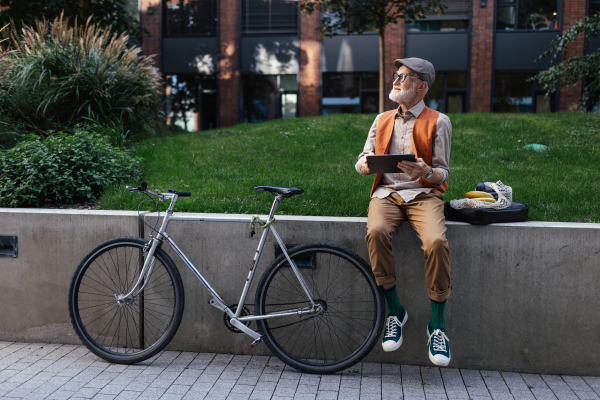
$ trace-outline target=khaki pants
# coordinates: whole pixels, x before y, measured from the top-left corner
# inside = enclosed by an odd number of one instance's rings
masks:
[[[367,233],[366,237],[373,273],[379,286],[392,287],[396,281],[395,264],[391,242],[392,236],[398,226],[406,220],[410,223],[421,241],[425,259],[425,275],[428,294],[431,299],[438,302],[442,302],[450,296],[451,290],[449,255],[449,247],[445,236],[446,228],[445,223],[443,194],[436,189],[427,194],[420,194],[413,200],[407,203],[395,192],[383,199],[373,198],[370,203],[368,212]]]

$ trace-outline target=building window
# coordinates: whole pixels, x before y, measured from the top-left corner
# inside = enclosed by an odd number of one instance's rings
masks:
[[[469,19],[465,20],[442,20],[420,21],[408,24],[407,25],[408,32],[412,33],[417,32],[444,32],[453,31],[451,32],[460,31],[468,31],[469,27]]]
[[[213,75],[171,75],[166,77],[166,107],[167,123],[173,130],[197,131],[216,128],[217,118],[217,78]]]
[[[589,0],[589,4],[588,15],[590,17],[597,15],[600,15],[600,0]]]
[[[188,36],[215,36],[217,33],[217,0],[165,0],[163,4],[164,31],[163,36],[167,37]]]
[[[252,123],[268,121],[279,118],[293,118],[297,116],[298,84],[297,75],[274,75],[244,74],[242,77],[242,121]]]
[[[241,0],[242,6],[242,33],[246,34],[253,33],[261,34],[270,33],[297,33],[299,20],[299,2],[292,0]]]
[[[425,15],[425,19],[407,24],[407,32],[411,33],[426,32],[445,32],[468,31],[469,27],[471,0],[442,0],[442,4],[447,7],[445,14],[432,13]]]
[[[524,30],[541,30],[558,29],[558,0],[498,0],[496,23],[496,30],[513,30],[517,29]]]
[[[529,113],[533,112],[538,113],[551,112],[555,111],[555,98],[554,94],[547,98],[545,96],[545,90],[537,87],[534,82],[525,82],[536,74],[534,73],[495,73],[494,78],[493,112]]]
[[[427,94],[424,99],[425,104],[430,108],[445,113],[461,113],[466,112],[467,76],[467,72],[436,72],[436,78],[433,84],[429,89]]]
[[[322,80],[322,114],[325,115],[341,113],[377,113],[379,101],[379,73],[323,73]]]

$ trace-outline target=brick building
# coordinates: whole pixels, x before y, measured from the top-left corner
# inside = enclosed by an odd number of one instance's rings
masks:
[[[228,126],[243,122],[257,122],[279,118],[321,115],[344,112],[355,113],[377,113],[379,69],[377,32],[320,38],[317,32],[320,16],[317,12],[311,16],[301,13],[297,2],[290,0],[140,0],[143,53],[157,55],[157,64],[166,78],[167,112],[185,122],[188,130]],[[425,100],[429,107],[445,112],[540,112],[563,111],[576,108],[582,87],[562,89],[549,98],[544,98],[544,90],[525,80],[551,65],[552,59],[545,59],[534,64],[534,60],[549,47],[551,40],[583,16],[600,12],[600,0],[444,0],[449,9],[445,15],[428,15],[426,19],[415,23],[400,21],[386,30],[385,41],[389,62],[384,66],[386,87],[391,87],[394,58],[419,57],[430,60],[436,68],[436,79]],[[570,54],[579,55],[600,47],[600,38],[585,49],[583,40],[573,43]],[[388,100],[386,110],[395,105]]]

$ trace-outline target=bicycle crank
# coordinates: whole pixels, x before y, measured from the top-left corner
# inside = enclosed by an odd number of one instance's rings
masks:
[[[232,325],[231,321],[231,317],[226,313],[224,313],[224,323],[227,329],[235,333],[244,333],[239,329]],[[248,309],[245,305],[243,308],[240,316],[247,316],[251,314]],[[230,306],[231,311],[235,313],[237,310],[238,304],[233,304],[235,305]],[[251,322],[252,321],[248,321],[243,323],[245,326],[249,326]]]

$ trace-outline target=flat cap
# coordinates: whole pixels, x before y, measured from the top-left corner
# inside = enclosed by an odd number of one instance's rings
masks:
[[[428,61],[423,59],[417,58],[407,58],[405,59],[396,59],[395,64],[396,68],[400,68],[403,65],[415,72],[420,79],[428,83],[430,88],[435,79],[435,70],[432,64]]]

